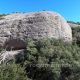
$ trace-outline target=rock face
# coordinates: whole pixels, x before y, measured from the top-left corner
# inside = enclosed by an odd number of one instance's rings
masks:
[[[54,12],[48,11],[43,11],[39,12],[25,13],[19,13],[11,14],[4,16],[3,17],[0,21],[0,47],[4,47],[10,49],[12,48],[17,49],[21,49],[25,48],[25,43],[24,43],[27,37],[28,38],[38,39],[45,38],[49,38],[62,39],[64,41],[68,42],[72,41],[72,32],[70,27],[62,16]]]
[[[16,50],[14,51],[4,51],[0,53],[0,64],[5,63],[6,63],[11,60],[15,58],[21,60],[22,60],[23,57],[24,59],[24,50]]]

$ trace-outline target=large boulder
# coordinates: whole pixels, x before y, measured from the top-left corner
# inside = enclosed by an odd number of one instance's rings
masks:
[[[28,38],[38,39],[45,38],[50,38],[61,39],[66,42],[71,42],[72,40],[72,32],[70,27],[67,23],[65,19],[60,15],[57,13],[49,11],[43,11],[39,12],[25,13],[14,13],[4,16],[3,15],[0,21],[0,47],[4,47],[9,49],[13,48],[14,49],[21,49],[25,48],[25,40]]]

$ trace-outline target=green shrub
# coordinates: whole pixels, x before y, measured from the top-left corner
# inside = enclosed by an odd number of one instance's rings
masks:
[[[78,27],[73,27],[72,30],[73,39],[73,43],[76,42],[74,43],[78,43],[76,44],[80,46],[80,26],[76,26]]]
[[[64,41],[59,40],[49,39],[45,39],[37,40],[35,41],[31,39],[27,39],[26,44],[26,48],[25,52],[24,59],[20,64],[11,63],[0,65],[0,80],[12,80],[10,79],[15,80],[79,80],[80,78],[80,47],[76,44],[72,45],[74,44],[69,44],[62,42]]]
[[[24,67],[23,69],[20,65],[13,63],[11,64],[6,64],[0,65],[0,80],[29,80],[26,75],[25,70],[24,72]]]
[[[75,80],[73,79],[78,80],[80,79],[79,74],[80,76],[80,71],[77,70],[80,69],[80,49],[77,45],[67,44],[61,41],[62,40],[46,39],[40,39],[42,40],[34,41],[33,40],[29,41],[31,40],[27,41],[27,44],[29,45],[27,45],[25,53],[26,53],[25,58],[26,56],[24,64],[26,72],[28,73],[27,75],[33,80]]]

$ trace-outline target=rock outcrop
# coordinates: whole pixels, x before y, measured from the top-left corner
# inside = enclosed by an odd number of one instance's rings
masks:
[[[3,17],[0,21],[0,47],[3,47],[9,49],[21,49],[25,48],[25,42],[26,38],[40,39],[43,38],[49,38],[62,39],[63,41],[70,42],[72,41],[72,32],[70,27],[62,16],[57,13],[49,11],[43,11],[39,12],[25,13],[17,13],[11,14],[4,16]]]
[[[11,60],[16,59],[14,58],[21,60],[23,57],[24,59],[24,50],[17,50],[13,51],[2,51],[0,54],[0,64],[9,62]]]

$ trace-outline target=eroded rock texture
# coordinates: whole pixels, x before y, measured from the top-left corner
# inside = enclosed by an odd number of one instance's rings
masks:
[[[3,16],[3,19],[0,20],[0,47],[4,47],[10,49],[12,48],[17,49],[21,49],[25,48],[25,44],[24,43],[26,39],[26,38],[30,37],[28,38],[38,39],[45,38],[49,38],[62,39],[64,41],[68,42],[72,41],[72,32],[70,27],[62,16],[54,12],[48,11],[42,11],[40,12],[24,13],[20,13],[10,14],[6,16]]]
[[[14,59],[18,60],[19,61],[23,60],[24,56],[24,50],[17,50],[13,51],[2,51],[0,54],[0,64],[9,62],[10,61]]]

